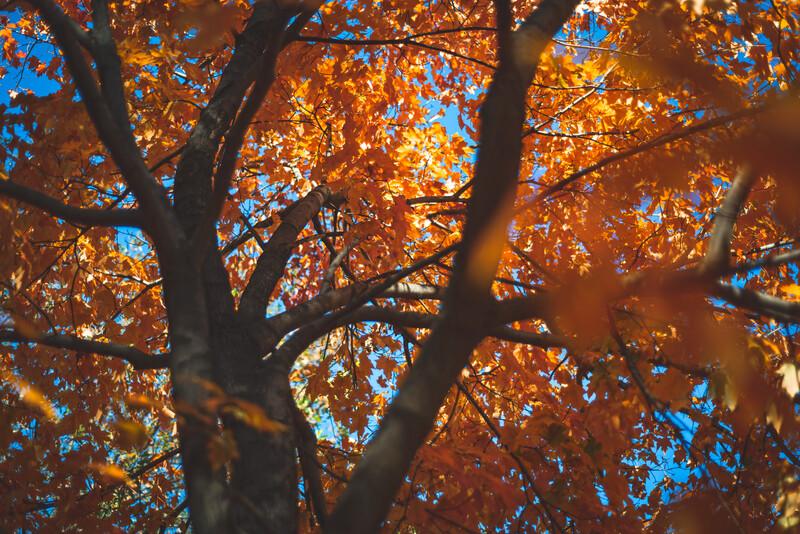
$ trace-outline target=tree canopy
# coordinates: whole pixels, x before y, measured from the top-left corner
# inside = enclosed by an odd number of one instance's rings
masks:
[[[794,529],[800,523],[799,184],[800,126],[800,4],[793,0],[379,0],[15,0],[0,2],[0,523],[6,531],[289,532],[762,532]]]

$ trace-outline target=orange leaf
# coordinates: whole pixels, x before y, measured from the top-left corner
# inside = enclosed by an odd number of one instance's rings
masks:
[[[57,420],[56,411],[52,404],[48,400],[39,390],[24,380],[17,377],[10,372],[5,370],[0,370],[0,378],[9,383],[17,390],[22,402],[39,411],[49,419],[53,421]]]
[[[96,472],[104,479],[108,482],[115,483],[123,483],[132,488],[136,487],[126,472],[120,467],[114,464],[102,463],[90,463],[89,468]]]
[[[131,420],[121,420],[114,423],[116,434],[116,440],[119,446],[124,449],[137,449],[146,445],[150,438],[148,430],[142,423]]]
[[[219,469],[229,462],[234,460],[239,457],[238,447],[231,431],[226,430],[218,434],[214,435],[209,442],[208,447],[209,460],[214,470]]]
[[[222,407],[221,412],[234,417],[250,427],[263,432],[283,432],[287,430],[287,426],[266,416],[262,408],[256,404],[240,399],[231,399]]]

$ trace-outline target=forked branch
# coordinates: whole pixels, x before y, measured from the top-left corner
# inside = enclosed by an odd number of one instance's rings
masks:
[[[67,67],[74,81],[86,109],[103,143],[108,149],[114,161],[133,190],[150,222],[145,229],[163,246],[174,245],[178,240],[172,214],[162,187],[153,178],[141,156],[130,129],[122,128],[115,118],[110,105],[95,81],[92,69],[84,58],[83,51],[86,40],[83,32],[69,16],[53,0],[27,0],[37,10],[50,27],[64,56]],[[110,74],[109,83],[114,84],[111,80],[116,75]],[[118,96],[118,90],[112,90],[113,94]]]

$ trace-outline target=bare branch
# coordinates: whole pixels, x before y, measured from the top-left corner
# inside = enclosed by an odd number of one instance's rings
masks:
[[[321,294],[327,293],[333,285],[336,271],[349,254],[352,249],[356,247],[360,241],[360,239],[356,238],[345,244],[341,251],[340,251],[332,258],[324,276],[320,291]]]
[[[407,205],[411,206],[415,205],[424,204],[449,203],[467,203],[467,199],[460,198],[454,195],[448,196],[424,196],[408,199],[406,201]]]
[[[221,254],[224,256],[233,251],[243,244],[256,237],[257,229],[270,227],[275,221],[275,217],[272,216],[259,221],[254,224],[249,225],[247,229],[238,236],[232,239],[221,248]]]
[[[437,314],[409,311],[405,311],[378,306],[364,306],[332,318],[326,317],[309,322],[292,334],[267,360],[268,364],[287,369],[315,341],[331,331],[349,324],[364,323],[381,323],[404,328],[431,329],[439,318]],[[544,348],[557,347],[565,347],[567,343],[566,339],[546,333],[524,331],[505,326],[492,324],[491,319],[486,317],[486,335],[502,340]],[[270,330],[267,335],[275,335],[276,331]],[[261,327],[269,328],[268,321]]]
[[[356,302],[365,302],[363,296],[369,291],[374,291],[375,287],[365,283],[358,283],[329,291],[291,308],[264,321],[257,322],[256,328],[260,332],[254,332],[256,338],[261,340],[261,346],[265,352],[269,352],[282,337],[295,330],[318,320],[331,311],[344,306],[351,306]],[[375,298],[434,299],[440,299],[443,295],[443,289],[436,287],[405,283],[395,283],[380,293],[375,292]],[[332,322],[328,330],[320,329],[323,333],[334,327]]]
[[[457,245],[451,245],[402,269],[397,270],[383,280],[363,290],[358,284],[320,296],[320,301],[313,303],[308,307],[301,304],[297,311],[300,316],[305,313],[324,313],[324,306],[342,307],[337,311],[319,319],[307,327],[308,332],[327,332],[346,316],[380,295],[410,274],[418,271],[426,266],[437,262],[454,251]],[[265,353],[270,352],[278,341],[287,331],[278,330],[292,324],[294,314],[289,314],[272,323],[273,319],[256,323],[256,328],[251,332],[258,341]],[[290,345],[286,342],[279,351],[273,354],[270,361],[288,372],[297,356],[308,346]],[[342,298],[348,299],[345,305],[340,304]],[[295,323],[293,329],[301,325]]]
[[[746,272],[752,270],[767,267],[773,267],[789,263],[800,261],[800,248],[783,253],[770,255],[760,259],[741,263],[734,266],[728,271],[729,274]]]
[[[426,299],[439,300],[443,298],[445,290],[442,287],[410,283],[400,282],[391,286],[387,289],[379,294],[378,298],[416,299],[421,300]]]
[[[467,61],[494,70],[496,67],[492,64],[477,58],[469,56],[438,46],[418,41],[417,38],[435,34],[433,32],[427,32],[423,33],[399,38],[375,39],[353,39],[318,36],[298,36],[296,40],[305,42],[333,44],[351,46],[382,46],[386,45],[401,46],[409,46],[441,53]],[[493,27],[486,30],[496,31]],[[443,31],[440,33],[447,33]]]
[[[499,326],[494,328],[490,332],[490,336],[498,339],[542,348],[567,347],[569,343],[564,338],[547,333],[518,330],[507,326]]]

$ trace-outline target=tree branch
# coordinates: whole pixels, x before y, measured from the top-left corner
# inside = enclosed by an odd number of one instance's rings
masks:
[[[363,306],[345,314],[339,315],[334,318],[325,317],[308,322],[291,335],[267,360],[267,364],[286,369],[290,368],[296,359],[315,341],[331,331],[349,324],[376,322],[404,328],[431,329],[441,317],[435,314],[411,311],[405,311],[378,306]],[[565,347],[567,343],[566,339],[546,333],[541,333],[518,330],[507,326],[493,324],[487,316],[486,321],[487,327],[486,334],[497,339],[544,348],[557,347]],[[270,329],[266,335],[274,336],[279,333]],[[264,322],[261,327],[269,328],[269,322]]]
[[[321,209],[322,205],[330,199],[332,194],[330,188],[323,185],[314,189],[305,197],[296,203],[285,216],[273,235],[269,239],[261,255],[241,297],[239,309],[240,313],[253,319],[263,317],[265,313],[268,300],[283,273],[286,264],[290,258],[298,235],[314,215]]]
[[[129,120],[120,67],[121,63],[111,31],[107,0],[92,0],[92,27],[90,35],[92,42],[92,54],[95,59],[100,80],[102,94],[108,104],[110,111],[118,126],[125,131],[130,131],[131,127]]]
[[[629,149],[624,150],[608,156],[593,164],[573,173],[551,186],[535,198],[534,202],[550,197],[580,179],[611,164],[647,151],[713,128],[729,124],[738,120],[756,115],[766,110],[764,105],[742,110],[737,112],[707,120],[658,137]]]
[[[159,369],[168,367],[170,354],[148,354],[132,346],[113,343],[89,340],[70,335],[56,334],[48,334],[37,337],[25,336],[15,330],[0,330],[0,343],[32,343],[55,348],[122,359],[132,365],[136,370]]]
[[[266,31],[268,36],[264,51],[261,56],[255,82],[241,109],[226,134],[219,163],[215,175],[212,195],[209,208],[195,238],[195,245],[198,249],[198,253],[202,254],[202,250],[208,243],[208,236],[213,230],[214,225],[222,210],[233,178],[241,148],[254,117],[260,108],[275,78],[275,66],[279,54],[288,43],[287,31],[293,32],[293,36],[302,29],[296,26],[303,20],[303,24],[309,20],[310,15],[307,13],[297,18],[291,28],[287,29],[286,25],[290,18],[295,14],[294,10],[281,9],[271,21]]]
[[[320,319],[326,314],[337,308],[354,304],[359,301],[364,302],[363,296],[369,291],[373,291],[376,298],[427,299],[442,299],[443,292],[441,288],[430,286],[397,282],[381,292],[374,291],[376,286],[371,286],[365,283],[358,283],[324,293],[265,320],[257,321],[253,333],[265,353],[269,352],[286,334]]]
[[[323,278],[320,289],[320,293],[323,294],[329,292],[334,284],[335,274],[340,265],[346,260],[353,248],[355,248],[359,243],[361,239],[355,238],[343,246],[342,250],[337,253],[331,260]]]
[[[773,267],[789,263],[800,261],[800,249],[795,249],[784,253],[774,254],[755,260],[744,262],[733,266],[726,274],[741,273],[756,269],[767,267]]]
[[[237,39],[234,53],[223,71],[218,84],[193,129],[178,164],[175,176],[175,206],[186,234],[192,237],[206,215],[212,191],[211,179],[220,141],[234,119],[248,88],[256,77],[261,59],[282,18],[281,11],[274,2],[255,2],[252,13],[244,29]]]
[[[789,302],[773,296],[724,283],[718,281],[712,288],[712,294],[737,306],[774,319],[780,322],[795,323],[800,323],[800,302]]]
[[[324,527],[327,517],[327,508],[325,502],[325,495],[320,476],[320,468],[317,458],[317,439],[313,429],[303,413],[297,405],[294,399],[290,399],[293,410],[293,421],[298,444],[297,448],[303,476],[305,481],[306,491],[309,496],[309,507],[316,518],[319,525]]]
[[[432,31],[400,38],[374,39],[358,39],[336,38],[317,36],[297,36],[298,41],[315,43],[316,42],[330,44],[357,46],[381,46],[388,45],[399,46],[404,45],[423,49],[441,53],[467,61],[494,70],[496,67],[492,64],[474,57],[469,56],[438,46],[420,42],[415,38],[434,34]],[[443,33],[453,33],[451,32],[440,32]],[[491,31],[496,31],[492,27]]]
[[[756,178],[755,173],[749,168],[744,168],[736,175],[715,218],[708,250],[699,268],[702,273],[713,275],[724,271],[729,267],[733,229],[736,221]]]
[[[256,321],[251,333],[257,340],[264,353],[269,353],[286,333],[305,324],[312,318],[321,317],[313,323],[314,331],[325,333],[335,326],[339,320],[396,285],[400,280],[432,263],[436,263],[455,249],[457,245],[452,245],[416,262],[402,269],[397,270],[380,282],[365,288],[358,284],[329,292],[299,306],[285,314],[281,314],[265,321]],[[288,372],[297,357],[308,345],[298,348],[285,343],[278,352],[273,354],[270,361]],[[324,317],[320,316],[336,307],[341,309]]]
[[[84,58],[81,46],[81,38],[76,29],[75,24],[53,0],[28,0],[38,11],[51,28],[86,109],[102,141],[109,151],[114,161],[133,190],[143,210],[147,215],[145,230],[155,237],[158,245],[174,245],[178,240],[172,214],[162,187],[154,180],[140,154],[130,129],[124,129],[119,126],[96,83],[91,69]],[[168,250],[162,246],[162,253]]]
[[[73,207],[62,203],[54,198],[35,190],[8,180],[0,180],[0,194],[38,208],[53,216],[78,225],[91,226],[107,226],[142,227],[142,220],[140,211],[135,209],[115,209],[81,208]]]

